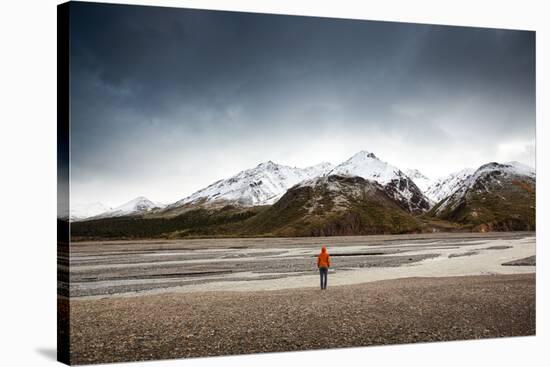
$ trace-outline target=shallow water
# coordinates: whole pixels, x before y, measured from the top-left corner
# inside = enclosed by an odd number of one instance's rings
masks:
[[[405,277],[439,277],[469,275],[535,273],[535,266],[502,266],[506,262],[535,255],[535,234],[512,234],[500,233],[481,236],[461,235],[412,237],[398,236],[335,237],[319,239],[252,239],[137,242],[91,243],[75,244],[71,251],[70,269],[71,283],[70,289],[71,297],[107,297],[170,292],[231,291],[254,291],[309,287],[318,287],[319,279],[314,258],[322,242],[328,244],[329,253],[334,254],[329,275],[329,286],[352,284]]]

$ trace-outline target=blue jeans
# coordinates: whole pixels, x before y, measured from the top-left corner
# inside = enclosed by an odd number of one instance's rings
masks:
[[[320,277],[321,289],[326,289],[327,285],[328,277],[328,268],[326,267],[320,267],[319,269],[320,273]]]

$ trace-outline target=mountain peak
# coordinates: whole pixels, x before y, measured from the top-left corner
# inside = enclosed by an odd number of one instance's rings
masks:
[[[245,207],[272,204],[280,198],[289,188],[306,179],[326,174],[333,166],[329,162],[305,168],[292,167],[275,163],[270,160],[261,163],[254,167],[240,172],[231,177],[217,181],[210,185],[175,203],[168,206],[166,210],[177,212],[183,207],[190,205],[204,205],[213,207],[231,204]]]
[[[117,211],[127,213],[138,211],[146,211],[155,207],[156,207],[156,204],[147,198],[143,196],[139,196],[125,203],[120,206],[113,209],[113,211]]]
[[[265,169],[274,169],[282,166],[270,160],[268,160],[257,165],[256,168]]]
[[[496,171],[497,170],[505,172],[509,174],[516,175],[523,175],[533,177],[536,175],[534,169],[526,165],[516,161],[511,161],[503,163],[492,162],[485,164],[481,166],[476,170],[476,174],[482,174],[486,172]]]
[[[415,184],[401,171],[376,157],[373,153],[364,150],[357,153],[346,161],[337,166],[325,161],[313,166],[301,168],[277,164],[270,160],[259,164],[253,168],[241,171],[233,176],[216,182],[166,207],[165,212],[179,213],[191,207],[199,206],[216,207],[230,204],[245,207],[264,205],[271,205],[281,198],[286,191],[302,181],[331,175],[348,176],[357,176],[370,181],[375,181],[382,185],[390,185],[391,189],[387,188],[398,200],[410,202],[411,210],[427,207],[429,204]]]
[[[131,202],[135,203],[147,201],[151,201],[149,199],[143,196],[139,196],[137,197],[129,202],[129,203]]]
[[[500,163],[496,162],[489,162],[481,166],[471,174],[455,179],[456,175],[451,177],[456,183],[450,193],[440,201],[435,210],[434,214],[443,219],[452,219],[463,224],[471,224],[482,231],[489,230],[535,230],[535,197],[536,179],[535,172],[532,168],[517,162]]]
[[[369,180],[374,180],[384,185],[394,179],[401,177],[403,174],[399,169],[381,160],[372,153],[364,150],[357,153],[347,160],[340,164],[330,171],[331,174],[359,176]]]
[[[358,176],[331,174],[304,181],[292,187],[281,197],[279,201],[250,221],[251,227],[260,226],[263,230],[280,235],[288,235],[289,230],[300,236],[326,236],[388,233],[395,230],[393,226],[394,221],[398,221],[402,225],[410,230],[418,230],[420,224],[404,206],[400,198],[392,195],[379,183]],[[286,218],[282,226],[279,218]],[[378,215],[379,210],[385,212],[383,216]]]
[[[145,213],[160,206],[156,203],[143,196],[139,196],[119,206],[98,215],[93,218],[121,217],[122,216],[137,215]]]
[[[528,166],[517,162],[497,163],[499,162],[491,162],[481,165],[477,170],[463,170],[456,174],[450,176],[450,179],[453,183],[451,190],[447,190],[444,196],[440,198],[442,201],[437,210],[437,215],[443,212],[449,207],[453,209],[468,195],[473,195],[471,192],[481,193],[479,192],[492,192],[488,188],[492,185],[495,187],[501,187],[512,180],[518,177],[534,182],[536,175],[534,170]],[[479,181],[483,184],[478,185]]]
[[[263,162],[257,165],[260,166],[267,166],[276,165],[272,160],[268,160],[268,161]]]
[[[502,167],[502,164],[501,164],[497,162],[491,162],[484,164],[478,168],[478,170],[491,169],[495,168]]]
[[[378,157],[373,153],[365,150],[362,150],[358,152],[351,157],[350,160],[363,159],[377,159],[378,161]]]
[[[420,212],[429,208],[430,204],[421,191],[411,179],[398,168],[387,163],[381,160],[372,153],[365,151],[360,151],[346,161],[337,166],[328,173],[328,175],[358,176],[371,181],[375,181],[385,187],[385,190],[397,200],[406,204],[410,211]]]

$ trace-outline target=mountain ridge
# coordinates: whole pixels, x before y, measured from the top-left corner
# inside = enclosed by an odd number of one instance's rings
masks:
[[[376,232],[362,227],[358,223],[376,223],[370,214],[362,211],[371,204],[356,194],[360,185],[363,191],[376,192],[377,202],[388,200],[383,206],[374,206],[381,220],[391,214],[403,220],[405,211],[409,231],[430,230],[430,222],[435,226],[431,230],[453,230],[461,228],[475,230],[534,229],[534,199],[536,176],[534,169],[518,162],[495,163],[490,162],[475,169],[464,169],[434,182],[424,194],[412,177],[427,177],[417,170],[402,170],[378,158],[375,154],[365,151],[361,151],[336,166],[327,162],[304,168],[285,166],[269,161],[261,163],[226,179],[219,180],[183,199],[166,206],[155,203],[144,197],[138,197],[104,213],[82,220],[91,223],[85,233],[95,233],[94,226],[108,225],[110,235],[123,234],[116,226],[121,225],[132,233],[135,223],[124,218],[135,221],[139,219],[142,227],[160,226],[155,230],[139,230],[134,233],[156,233],[160,235],[177,232],[178,236],[239,235],[249,236],[260,235],[303,234],[310,230],[310,235],[353,234],[353,227],[363,234]],[[273,215],[289,197],[301,197],[295,192],[307,190],[308,186],[317,193],[319,202],[332,203],[325,219],[319,212],[323,206],[316,207],[317,219],[326,224],[315,227],[284,212]],[[270,223],[280,223],[283,218],[292,219],[293,223],[302,223],[305,229],[273,228],[274,233],[258,231],[265,226],[259,222],[263,219]],[[277,189],[263,192],[252,202],[238,201],[244,189],[245,194],[258,193],[257,188],[262,187]],[[219,199],[215,191],[220,183],[229,187],[229,200]],[[344,204],[347,209],[353,206],[346,219],[335,219],[339,214],[333,210]],[[365,204],[362,209],[351,204],[354,197]],[[391,232],[389,227],[380,226],[378,231]],[[344,190],[335,195],[334,184]],[[507,217],[500,207],[505,207],[512,215]],[[478,184],[479,178],[487,176],[491,179],[484,179]],[[506,207],[508,201],[518,205]],[[257,183],[266,178],[274,181]],[[437,201],[430,199],[428,195],[441,199]],[[400,215],[396,214],[395,206],[399,207]],[[238,200],[230,200],[232,195]]]
[[[250,218],[244,226],[243,234],[255,234],[285,236],[329,236],[338,235],[418,232],[422,231],[422,224],[385,190],[384,186],[374,181],[365,179],[359,176],[327,174],[301,182],[290,189],[274,204],[254,217]]]
[[[140,215],[151,211],[157,208],[161,208],[162,204],[156,203],[143,196],[139,196],[119,206],[102,213],[86,219],[94,219],[114,217],[130,216],[135,215]]]
[[[531,168],[518,162],[509,162],[503,163],[491,162],[483,165],[457,183],[453,192],[442,200],[430,211],[431,215],[441,219],[450,220],[465,225],[473,226],[475,230],[483,231],[494,230],[534,230],[536,226],[536,172]]]
[[[414,182],[402,171],[398,168],[380,159],[373,153],[366,151],[360,151],[347,160],[337,166],[327,174],[331,174],[357,176],[380,183],[390,195],[400,202],[404,208],[413,213],[421,213],[427,211],[431,206],[431,204]]]
[[[287,166],[268,161],[259,164],[253,168],[244,170],[226,179],[219,180],[204,188],[199,190],[192,194],[165,207],[162,212],[177,214],[178,208],[195,204],[203,206],[220,207],[227,205],[236,205],[244,207],[270,205],[277,201],[288,189],[303,180],[324,174],[332,168],[332,164],[325,162],[304,168]]]
[[[206,207],[222,207],[226,205],[236,205],[242,207],[272,205],[283,196],[286,191],[295,185],[306,180],[334,174],[339,175],[356,176],[375,181],[385,186],[387,192],[401,202],[403,207],[412,212],[418,213],[427,211],[430,207],[430,202],[410,178],[398,168],[381,160],[372,153],[367,151],[360,151],[337,166],[327,162],[304,168],[285,166],[269,161],[260,164],[253,168],[244,170],[229,178],[220,180],[166,207],[157,214],[178,215],[197,206]]]

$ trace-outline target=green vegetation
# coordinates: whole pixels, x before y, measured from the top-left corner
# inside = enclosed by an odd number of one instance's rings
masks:
[[[303,186],[292,188],[272,206],[245,208],[228,205],[222,208],[211,208],[199,207],[182,209],[165,215],[157,214],[140,217],[108,218],[71,223],[71,235],[73,240],[86,239],[188,238],[219,237],[265,237],[269,236],[286,237],[349,235],[395,234],[440,231],[500,231],[535,230],[535,181],[481,182],[459,199],[453,198],[454,202],[438,214],[437,210],[441,203],[429,212],[421,215],[414,215],[406,211],[378,185],[359,178],[332,176],[326,181],[310,186]]]
[[[338,178],[342,191],[330,191],[326,184],[300,187],[289,190],[278,202],[271,206],[242,209],[230,206],[219,209],[196,208],[175,216],[165,217],[158,216],[140,217],[109,218],[72,223],[72,239],[109,238],[178,238],[203,237],[314,236],[384,234],[410,233],[423,231],[425,226],[415,217],[401,208],[378,186],[361,179],[357,181],[346,178]]]
[[[323,236],[346,235],[389,234],[419,232],[423,230],[423,225],[413,216],[402,209],[384,193],[382,189],[363,180],[355,181],[345,178],[339,178],[338,181],[345,189],[334,191],[329,190],[327,184],[300,187],[288,191],[276,204],[246,221],[243,228],[246,235],[260,234],[274,236]]]
[[[536,226],[535,204],[536,198],[534,181],[524,181],[515,180],[504,183],[492,183],[488,188],[476,186],[472,187],[460,201],[453,202],[438,214],[437,212],[439,205],[431,210],[430,214],[442,219],[458,223],[475,231],[498,231],[535,230]]]
[[[79,222],[71,223],[71,235],[72,239],[89,238],[142,238],[177,237],[230,236],[232,232],[232,225],[242,222],[261,211],[261,207],[242,209],[226,207],[218,210],[209,210],[201,208],[191,210],[183,214],[173,217],[153,217],[149,218],[141,217],[130,217],[108,218]]]

